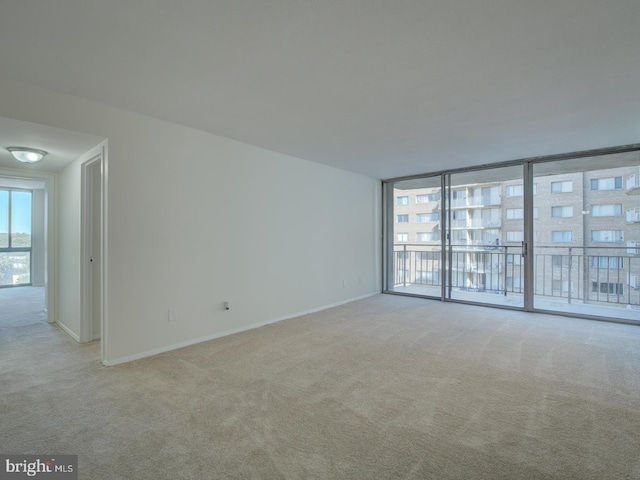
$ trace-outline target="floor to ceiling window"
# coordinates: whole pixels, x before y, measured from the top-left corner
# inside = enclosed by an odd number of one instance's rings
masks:
[[[385,291],[455,301],[593,317],[640,321],[640,150],[631,147],[560,159],[552,157],[451,172],[417,178],[385,181],[386,221]]]
[[[534,240],[534,305],[536,309],[614,317],[633,320],[640,319],[640,181],[640,154],[636,152],[536,164],[533,165],[534,182],[538,183],[539,193],[532,200],[539,214],[534,220],[534,230],[537,234]]]
[[[0,286],[31,285],[31,269],[32,195],[32,191],[8,189],[0,189]]]
[[[395,182],[392,187],[393,214],[390,221],[393,246],[389,254],[390,262],[386,285],[387,290],[412,294],[440,297],[442,293],[442,271],[441,267],[442,235],[440,214],[442,205],[440,176]]]

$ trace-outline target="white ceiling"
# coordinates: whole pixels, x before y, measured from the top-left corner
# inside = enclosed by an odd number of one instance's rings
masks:
[[[97,136],[74,132],[26,122],[0,117],[0,167],[22,170],[26,172],[35,170],[40,171],[57,172],[105,139]],[[35,148],[49,152],[38,164],[26,164],[16,161],[5,147],[16,146]],[[21,186],[16,184],[6,185],[1,186],[10,186],[24,188],[39,188]]]
[[[284,153],[381,178],[512,159],[640,142],[640,0],[201,0],[0,0],[0,75],[200,129]]]

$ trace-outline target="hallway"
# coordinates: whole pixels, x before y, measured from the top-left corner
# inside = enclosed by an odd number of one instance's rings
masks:
[[[43,323],[47,324],[47,316],[45,310],[45,287],[18,287],[0,288],[0,328],[9,327],[17,327]]]

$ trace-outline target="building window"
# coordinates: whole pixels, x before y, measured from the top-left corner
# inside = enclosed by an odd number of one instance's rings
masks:
[[[452,214],[452,220],[466,220],[467,216],[466,211],[464,210],[455,210],[451,212]]]
[[[509,288],[520,289],[522,285],[522,281],[520,277],[507,276],[506,279],[506,287]]]
[[[399,223],[408,223],[409,221],[409,215],[407,214],[398,214],[400,215],[396,215],[396,222]]]
[[[591,232],[592,242],[624,242],[624,232],[621,230],[592,230]]]
[[[517,208],[513,209],[507,209],[506,212],[506,217],[508,220],[515,219],[523,219],[524,217],[524,209],[520,208]]]
[[[608,177],[610,178],[592,179],[591,182],[591,190],[613,190],[622,189],[622,177]]]
[[[27,285],[31,283],[32,208],[32,192],[7,189],[0,189],[0,286],[19,285]]]
[[[400,242],[408,242],[408,233],[397,233],[397,241]]]
[[[568,193],[573,191],[573,182],[571,181],[563,181],[559,182],[552,182],[551,185],[551,193]]]
[[[418,232],[416,235],[416,240],[419,242],[437,241],[441,238],[439,232]]]
[[[624,285],[620,283],[600,282],[592,282],[592,292],[597,293],[609,294],[618,295],[624,295]]]
[[[552,288],[554,292],[564,292],[564,293],[568,292],[568,280],[562,280],[554,279],[552,282]]]
[[[523,185],[514,185],[510,186],[506,186],[506,196],[509,197],[522,196],[523,194]]]
[[[397,203],[397,205],[408,205],[409,203],[409,197],[407,196],[398,196],[396,201]]]
[[[437,222],[438,220],[438,214],[437,212],[434,212],[430,213],[422,213],[416,214],[416,221],[419,223],[433,222]]]
[[[451,235],[451,240],[453,245],[467,245],[469,242],[467,235],[464,231],[453,231]]]
[[[573,217],[573,206],[554,206],[556,207],[552,207],[551,214],[552,217],[561,218],[568,218]]]
[[[573,242],[572,235],[572,231],[552,231],[552,242],[561,243]]]
[[[592,256],[591,259],[591,264],[592,268],[597,269],[624,269],[624,257],[600,256]]]
[[[621,216],[623,208],[622,204],[605,204],[601,205],[593,205],[591,211],[592,218],[593,217],[617,216]]]
[[[438,202],[439,200],[439,194],[435,193],[431,193],[433,194],[422,194],[416,195],[416,203],[419,204]]]
[[[569,266],[570,260],[570,256],[568,255],[552,255],[552,265],[556,267],[565,267]]]
[[[522,242],[524,239],[524,232],[522,231],[507,231],[506,234],[506,241],[509,242]]]
[[[512,265],[521,266],[522,264],[522,258],[521,254],[507,254],[506,257],[506,262],[508,265]]]

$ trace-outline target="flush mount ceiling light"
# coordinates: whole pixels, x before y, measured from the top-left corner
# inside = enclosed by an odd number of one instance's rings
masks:
[[[42,150],[24,147],[7,147],[7,149],[12,155],[15,159],[21,162],[26,163],[36,163],[40,161],[48,152]]]

